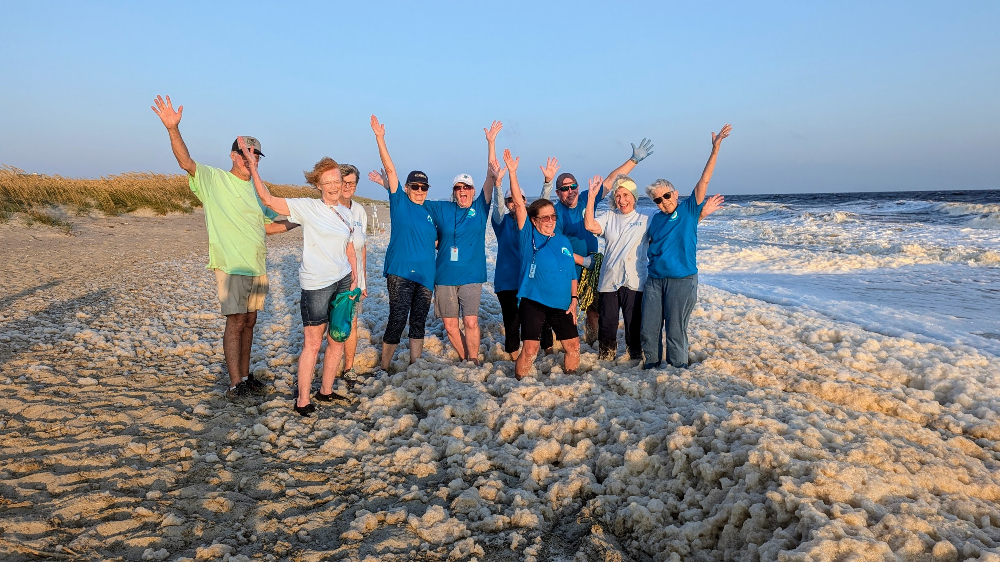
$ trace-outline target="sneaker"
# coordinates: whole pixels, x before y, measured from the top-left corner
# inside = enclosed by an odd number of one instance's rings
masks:
[[[245,382],[241,382],[229,389],[225,393],[226,398],[231,401],[244,401],[250,396],[250,392]]]
[[[254,378],[254,375],[249,375],[247,379],[241,384],[245,384],[250,393],[258,395],[264,395],[268,393],[268,385]]]
[[[352,385],[360,380],[359,376],[356,372],[354,368],[350,368],[345,371],[341,374],[341,377],[347,384]]]

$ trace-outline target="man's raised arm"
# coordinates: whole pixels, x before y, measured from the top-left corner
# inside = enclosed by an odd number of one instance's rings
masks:
[[[180,167],[191,176],[195,176],[197,165],[190,155],[179,130],[179,123],[182,117],[183,106],[179,106],[175,112],[169,96],[164,98],[158,95],[151,107],[158,116],[168,132],[173,153]]]

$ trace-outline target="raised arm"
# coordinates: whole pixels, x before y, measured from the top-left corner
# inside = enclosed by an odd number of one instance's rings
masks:
[[[631,157],[624,163],[617,168],[611,171],[604,181],[602,187],[603,192],[608,192],[611,188],[613,183],[618,176],[622,174],[629,174],[638,163],[653,153],[653,143],[644,137],[640,142],[638,148],[635,144],[631,144],[633,153]],[[598,198],[603,200],[603,194]]]
[[[369,180],[383,187],[388,189],[388,181],[386,173],[384,169],[380,171],[372,170],[368,175]]]
[[[173,153],[180,167],[191,176],[195,176],[197,165],[191,157],[179,131],[179,123],[182,117],[183,106],[179,106],[175,112],[169,96],[164,98],[158,95],[154,101],[154,106],[150,106],[158,116],[168,132]]]
[[[258,196],[263,204],[277,213],[287,216],[290,215],[290,211],[284,198],[272,196],[268,189],[261,179],[258,172],[257,165],[257,161],[252,151],[245,143],[244,139],[241,135],[238,139],[238,144],[245,158],[245,161],[248,165],[253,183]]]
[[[496,224],[500,224],[503,219],[503,206],[504,202],[501,190],[502,180],[507,171],[506,167],[500,169],[498,161],[492,161],[489,165],[490,170],[488,175],[487,182],[483,185],[484,192],[488,189],[490,192],[495,191],[496,199],[492,215],[493,220]],[[486,198],[487,205],[489,205],[490,198]]]
[[[493,164],[497,164],[496,169],[499,171],[500,167],[496,157],[495,144],[496,137],[503,127],[502,122],[494,120],[489,129],[484,128],[484,130],[488,144],[488,156],[487,177],[483,187],[485,204],[489,205],[492,199],[493,184],[490,180],[498,181],[494,174]]]
[[[371,115],[371,125],[372,129],[375,134],[381,161],[386,174],[386,179],[389,184],[384,186],[392,193],[395,193],[399,185],[398,176],[388,151],[385,141],[385,126],[379,122],[375,115]]]
[[[543,176],[544,181],[542,190],[539,199],[548,199],[551,197],[553,189],[553,181],[560,167],[557,159],[553,157],[549,157],[547,160],[546,166],[540,166]]]
[[[519,163],[519,158],[513,158],[508,148],[504,152],[504,160],[507,168],[510,174],[511,194],[513,201],[515,216],[519,230],[523,228],[527,219],[527,211],[524,198],[516,174]]]
[[[696,202],[701,205],[704,200],[708,185],[713,174],[715,165],[721,142],[724,138],[728,137],[731,131],[731,124],[726,124],[717,135],[713,131],[712,136],[712,151],[704,169],[701,177],[696,185],[694,194]]]
[[[584,226],[590,232],[596,235],[601,235],[603,231],[600,225],[595,218],[595,203],[602,184],[602,179],[599,175],[593,177],[589,183],[588,199],[584,217]]]

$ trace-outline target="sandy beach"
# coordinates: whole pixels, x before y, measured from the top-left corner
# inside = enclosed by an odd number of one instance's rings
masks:
[[[559,354],[539,359],[536,375],[518,383],[504,352],[500,310],[489,283],[484,288],[481,318],[485,365],[457,365],[438,318],[429,317],[424,359],[407,369],[405,338],[388,377],[364,379],[347,400],[321,406],[306,419],[291,411],[295,364],[302,339],[297,271],[301,247],[300,231],[268,237],[271,292],[256,329],[252,370],[273,387],[268,395],[240,405],[223,399],[222,318],[218,314],[202,212],[189,215],[74,218],[73,234],[14,221],[0,225],[0,287],[0,560],[575,560],[824,560],[1000,561],[1000,400],[996,358],[968,347],[948,346],[879,334],[796,307],[775,305],[704,285],[691,324],[692,368],[642,371],[631,361],[598,362],[595,350],[584,345],[580,374],[562,374]],[[388,237],[380,234],[369,239],[369,293],[361,320],[358,370],[374,367],[388,308],[381,268]],[[490,232],[487,246],[491,273],[496,244]]]

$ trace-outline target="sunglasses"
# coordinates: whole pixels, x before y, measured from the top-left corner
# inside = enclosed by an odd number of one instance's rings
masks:
[[[540,215],[535,217],[535,221],[536,220],[543,223],[548,222],[556,222],[557,218],[555,214],[545,215],[544,216]]]
[[[429,184],[412,183],[407,185],[409,189],[427,192],[430,188]]]
[[[561,192],[565,192],[570,190],[574,190],[578,189],[578,184],[576,183],[575,183],[563,186],[557,188],[557,191]]]
[[[655,204],[659,204],[664,200],[668,201],[672,199],[673,197],[673,193],[671,192],[662,196],[656,197],[655,196],[652,200]]]
[[[475,190],[473,186],[471,186],[463,184],[457,184],[453,187],[453,191]]]

